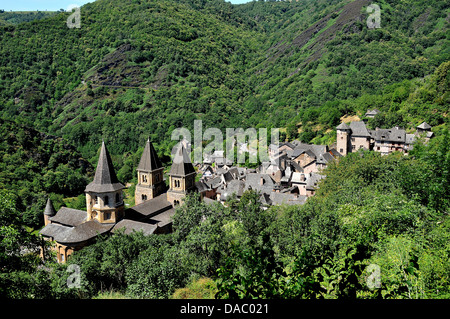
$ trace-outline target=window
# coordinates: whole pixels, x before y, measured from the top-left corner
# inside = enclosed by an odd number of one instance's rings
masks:
[[[146,194],[142,194],[141,197],[143,201],[147,200],[147,195]]]
[[[174,187],[179,188],[180,186],[180,181],[178,180],[174,180]]]
[[[353,136],[351,139],[352,142],[355,142],[355,138]]]
[[[104,216],[104,220],[107,220],[111,219],[111,212],[105,212]]]
[[[177,200],[174,200],[174,205],[178,205],[181,203]]]
[[[110,197],[106,196],[104,198],[104,205],[109,205],[109,198]]]
[[[343,153],[343,149],[341,147],[340,152],[341,153]]]
[[[96,196],[94,197],[95,205],[98,205],[98,197]]]
[[[356,148],[356,146],[354,145],[352,145],[352,150],[355,150]]]
[[[147,175],[143,174],[145,175],[142,175],[142,181],[143,183],[147,183]]]
[[[61,262],[64,262],[65,260],[64,254],[62,253],[60,254],[61,260]]]
[[[120,203],[120,194],[118,193],[116,193],[116,203]]]

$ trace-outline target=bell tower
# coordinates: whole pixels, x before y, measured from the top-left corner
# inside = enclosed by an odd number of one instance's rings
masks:
[[[163,179],[163,167],[152,144],[148,138],[138,166],[137,171],[138,182],[136,186],[135,195],[135,205],[139,204],[147,200],[152,199],[166,191],[166,186]]]
[[[126,187],[118,181],[111,159],[103,140],[94,179],[85,189],[86,197],[87,217],[87,221],[94,219],[101,223],[116,223],[122,219],[124,215],[124,210],[123,195],[122,190]]]
[[[169,174],[169,190],[167,193],[167,200],[175,206],[181,204],[183,200],[187,193],[195,189],[195,182],[196,172],[186,151],[183,145],[180,145],[175,155]]]

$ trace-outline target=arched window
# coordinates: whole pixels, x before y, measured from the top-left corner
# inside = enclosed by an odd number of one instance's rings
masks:
[[[181,203],[177,200],[174,200],[174,205],[178,205]]]
[[[109,198],[110,197],[106,196],[104,198],[104,205],[109,205]]]
[[[94,198],[95,205],[98,205],[98,198],[96,195]]]
[[[143,201],[147,200],[147,195],[146,194],[142,194],[141,197]]]

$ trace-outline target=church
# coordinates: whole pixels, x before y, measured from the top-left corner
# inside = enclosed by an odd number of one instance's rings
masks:
[[[62,207],[56,212],[50,199],[48,199],[44,212],[44,226],[39,233],[43,238],[54,243],[53,247],[59,263],[65,263],[72,253],[95,242],[97,236],[122,231],[126,234],[136,231],[142,231],[145,235],[170,233],[172,229],[172,218],[175,206],[181,204],[187,193],[196,189],[195,182],[196,173],[185,148],[181,143],[175,155],[169,174],[169,185],[168,190],[163,177],[163,167],[151,142],[147,140],[137,171],[138,181],[135,192],[135,206],[126,209],[123,200],[123,190],[125,186],[118,180],[109,153],[103,141],[94,178],[85,188],[86,200],[86,211]],[[45,250],[42,250],[42,257],[46,259]]]

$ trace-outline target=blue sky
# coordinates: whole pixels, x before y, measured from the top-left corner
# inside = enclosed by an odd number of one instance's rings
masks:
[[[47,10],[50,11],[55,11],[61,9],[67,9],[69,5],[74,4],[80,6],[89,2],[92,2],[96,0],[0,0],[0,9],[4,9],[6,11],[34,11],[38,10],[43,11]],[[230,2],[235,4],[240,3],[244,3],[252,0],[227,0]]]

